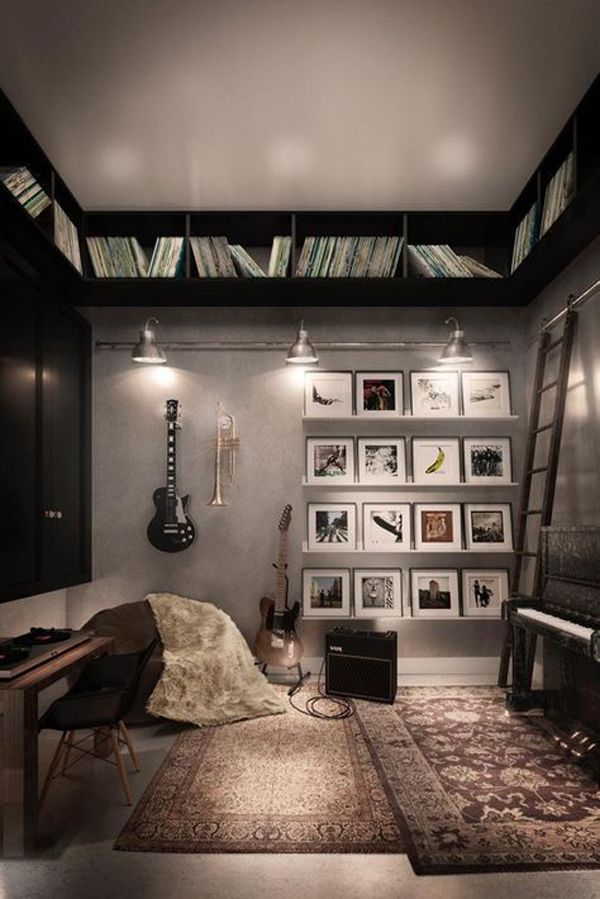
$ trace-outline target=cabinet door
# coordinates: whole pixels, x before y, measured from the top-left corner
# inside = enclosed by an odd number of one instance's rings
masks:
[[[42,453],[43,513],[42,576],[47,589],[89,579],[89,435],[88,431],[89,397],[88,361],[89,363],[88,326],[74,314],[51,307],[44,310],[42,348]]]
[[[38,376],[37,371],[37,315],[34,307],[26,304],[22,292],[3,282],[5,294],[0,331],[0,601],[12,599],[28,591],[35,592],[34,585],[39,577],[39,507],[37,451],[39,433],[37,409]]]

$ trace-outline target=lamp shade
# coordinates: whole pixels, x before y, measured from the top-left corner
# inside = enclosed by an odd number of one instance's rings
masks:
[[[455,318],[448,318],[444,324],[454,324],[449,341],[443,349],[438,360],[441,363],[469,363],[473,361],[472,353],[464,338],[464,331],[460,329],[458,322]]]
[[[157,344],[154,331],[151,325],[159,323],[155,318],[149,318],[144,327],[139,333],[139,339],[132,352],[132,361],[136,363],[145,364],[165,364],[167,360],[164,353]]]
[[[318,355],[308,336],[308,332],[303,327],[302,321],[297,331],[295,342],[289,348],[286,359],[286,363],[304,365],[318,363]]]

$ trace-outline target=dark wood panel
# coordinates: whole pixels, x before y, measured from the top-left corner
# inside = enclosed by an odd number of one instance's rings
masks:
[[[253,306],[417,306],[514,306],[522,304],[523,300],[510,289],[510,279],[474,279],[464,278],[428,279],[406,278],[374,279],[353,278],[225,279],[88,279],[83,282],[76,301],[78,306],[216,306],[220,307]]]
[[[44,326],[42,368],[43,474],[43,576],[46,583],[72,575],[82,569],[83,553],[81,527],[83,512],[80,486],[83,475],[80,439],[82,424],[81,332],[76,322],[57,309],[45,308],[44,313]]]
[[[36,368],[37,346],[36,308],[24,303],[23,291],[16,283],[3,281],[5,305],[0,332],[0,470],[2,474],[0,480],[0,599],[11,599],[11,594],[6,592],[8,587],[33,584],[38,578],[38,489],[37,448],[38,438],[37,395],[38,381]]]

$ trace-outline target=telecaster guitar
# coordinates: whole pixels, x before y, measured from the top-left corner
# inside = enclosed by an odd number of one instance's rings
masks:
[[[152,495],[156,511],[147,529],[147,535],[151,544],[160,551],[173,553],[183,551],[192,545],[196,537],[196,526],[187,512],[189,495],[181,497],[177,494],[176,479],[176,436],[178,428],[179,404],[177,400],[167,400],[165,417],[167,422],[167,464],[166,487],[157,488]]]
[[[277,563],[275,567],[277,571],[277,587],[275,600],[263,595],[259,604],[261,618],[261,625],[255,640],[257,658],[265,664],[288,668],[298,666],[303,656],[303,644],[296,631],[295,626],[301,606],[297,601],[291,608],[287,601],[287,534],[290,524],[292,507],[286,504],[279,522],[279,546]]]

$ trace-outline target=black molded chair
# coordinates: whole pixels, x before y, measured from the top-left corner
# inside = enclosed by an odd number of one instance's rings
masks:
[[[155,639],[141,652],[116,655],[106,655],[90,661],[71,690],[52,704],[40,720],[39,729],[49,729],[63,731],[49,769],[40,798],[40,809],[45,799],[50,785],[55,777],[65,775],[66,771],[85,755],[93,755],[117,766],[127,802],[131,806],[131,797],[125,766],[121,752],[121,746],[126,746],[134,764],[136,772],[140,770],[138,759],[129,734],[123,720],[133,704],[142,672],[157,644]],[[114,762],[99,752],[100,738],[109,741],[115,758]],[[95,740],[95,752],[81,746],[92,735]],[[75,732],[89,729],[93,732],[76,741]],[[80,755],[70,763],[71,750],[76,750]]]

